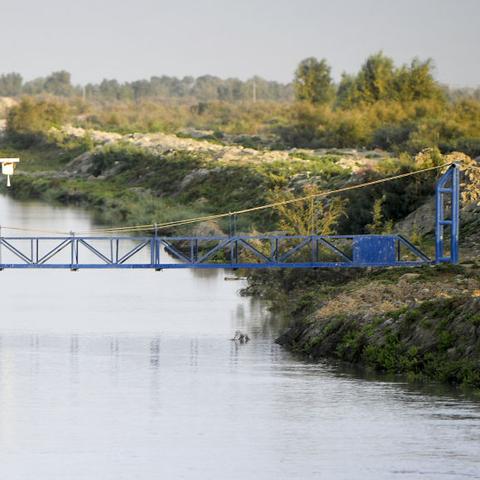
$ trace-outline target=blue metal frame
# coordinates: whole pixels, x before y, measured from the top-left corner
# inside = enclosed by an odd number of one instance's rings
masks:
[[[84,237],[80,236],[58,237],[0,237],[0,247],[9,252],[15,261],[0,263],[0,269],[44,268],[48,269],[57,268],[76,270],[86,268],[168,269],[175,268],[266,268],[279,267],[284,268],[365,267],[408,266],[432,263],[431,259],[400,235],[368,235],[296,236],[276,235],[252,236],[237,235],[233,236],[197,237]],[[145,250],[147,261],[134,262],[132,257]],[[64,251],[68,251],[69,263],[57,259]],[[413,258],[407,260],[402,258],[402,248]],[[90,257],[82,258],[87,251]],[[47,247],[45,253],[41,253],[43,247]],[[103,242],[103,248],[97,244]]]
[[[444,262],[458,263],[459,257],[458,248],[459,226],[459,167],[453,164],[439,180],[436,187],[436,253],[434,261],[401,235],[307,235],[266,235],[252,236],[236,234],[236,217],[232,214],[229,236],[195,237],[158,237],[156,231],[154,237],[105,236],[89,237],[72,235],[64,237],[0,237],[0,269],[55,268],[77,270],[81,268],[92,269],[112,268],[125,269],[176,269],[181,268],[222,269],[285,268],[380,267],[413,266]],[[445,228],[450,228],[450,255],[446,256],[444,250],[444,232]],[[135,254],[146,251],[146,256],[139,262],[134,261]],[[2,249],[12,257],[13,261],[2,261]],[[445,213],[449,205],[451,212],[450,218],[446,218]],[[90,258],[84,258],[85,251],[89,252]],[[103,248],[99,247],[98,242],[103,243]],[[161,256],[163,250],[167,255]]]
[[[436,244],[435,263],[443,263],[445,262],[457,264],[459,261],[459,233],[460,189],[460,173],[458,164],[453,164],[443,176],[439,180],[436,185],[436,211],[435,234]],[[444,238],[446,229],[450,234],[450,250],[449,255],[445,255],[445,245]],[[450,217],[446,218],[446,210],[450,206]]]

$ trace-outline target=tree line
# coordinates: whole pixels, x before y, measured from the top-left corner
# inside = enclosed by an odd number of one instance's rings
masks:
[[[408,64],[396,66],[393,59],[379,52],[368,57],[356,74],[343,73],[340,82],[336,85],[331,75],[331,68],[325,59],[318,60],[314,57],[307,58],[300,62],[295,72],[295,77],[293,83],[296,101],[303,101],[315,105],[332,104],[336,107],[345,108],[371,104],[381,101],[388,101],[411,102],[423,100],[456,100],[468,98],[480,100],[480,87],[474,88],[451,88],[436,81],[433,74],[433,63],[431,59],[423,60],[415,58]]]
[[[84,86],[74,85],[69,72],[63,70],[54,72],[47,76],[25,81],[19,73],[12,72],[0,75],[0,96],[13,97],[23,95],[49,94],[62,97],[80,96],[87,99],[110,101],[137,101],[143,99],[190,99],[200,101],[224,101],[228,102],[261,100],[268,101],[304,101],[315,105],[332,104],[337,107],[344,108],[387,100],[407,102],[419,100],[447,98],[451,100],[462,98],[473,98],[480,101],[480,87],[475,88],[453,89],[440,84],[434,79],[431,59],[423,61],[416,58],[407,65],[396,66],[390,57],[378,52],[368,57],[356,74],[343,73],[340,81],[336,84],[331,75],[331,68],[326,59],[306,58],[300,62],[295,72],[293,82],[287,84],[274,81],[269,81],[257,76],[244,81],[234,78],[223,79],[210,75],[205,75],[195,78],[191,76],[180,78],[164,75],[123,83],[113,79],[105,79],[98,83],[90,83]]]
[[[114,79],[105,79],[97,84],[92,83],[82,86],[72,84],[70,72],[65,71],[56,71],[45,77],[41,77],[25,82],[19,73],[9,73],[0,75],[0,96],[14,97],[22,95],[33,95],[48,94],[63,97],[82,97],[87,100],[120,101],[136,101],[144,99],[191,99],[199,101],[226,101],[230,102],[263,100],[268,101],[290,101],[293,97],[293,89],[291,84],[283,84],[279,82],[265,80],[257,75],[245,81],[234,78],[223,79],[210,75],[206,75],[195,78],[191,76],[180,78],[169,76],[153,76],[149,79],[145,79],[122,83]]]

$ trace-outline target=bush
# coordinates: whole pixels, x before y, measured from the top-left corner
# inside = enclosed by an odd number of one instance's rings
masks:
[[[66,105],[55,100],[37,99],[27,97],[22,99],[18,105],[10,109],[7,119],[7,133],[10,138],[24,147],[28,147],[41,142],[47,139],[49,130],[53,127],[59,127],[65,122],[67,114]]]

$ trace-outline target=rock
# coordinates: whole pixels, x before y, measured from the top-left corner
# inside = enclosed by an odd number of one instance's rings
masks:
[[[432,198],[395,225],[394,232],[405,236],[409,238],[414,234],[424,235],[433,232],[435,227],[435,200],[433,196]]]
[[[65,171],[74,175],[88,175],[89,170],[92,166],[92,162],[93,158],[91,152],[86,152],[76,157],[67,164],[65,168]]]
[[[238,330],[235,332],[235,336],[230,340],[234,341],[238,341],[240,343],[247,343],[250,339],[248,335],[249,334],[242,333],[242,332]]]
[[[204,168],[200,168],[191,172],[184,177],[180,185],[180,191],[184,190],[185,188],[193,182],[200,180],[204,178],[209,175],[210,171],[209,170]]]
[[[224,234],[217,222],[211,220],[200,223],[196,225],[192,229],[192,235],[201,237],[204,236],[223,236]]]
[[[55,133],[58,132],[68,137],[75,138],[86,138],[84,137],[89,136],[95,144],[105,144],[114,142],[122,139],[122,135],[117,133],[111,132],[107,132],[95,130],[89,130],[77,127],[73,127],[72,125],[65,125],[59,129],[52,127],[51,131]]]

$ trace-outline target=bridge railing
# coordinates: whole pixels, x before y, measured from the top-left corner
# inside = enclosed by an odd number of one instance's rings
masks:
[[[75,270],[82,268],[149,268],[157,270],[171,268],[259,268],[340,267],[405,266],[433,263],[430,258],[401,235],[332,235],[328,236],[312,235],[307,236],[295,235],[237,235],[233,236],[195,237],[178,236],[174,237],[86,236],[44,237],[0,237],[0,269],[19,268],[68,268]]]

